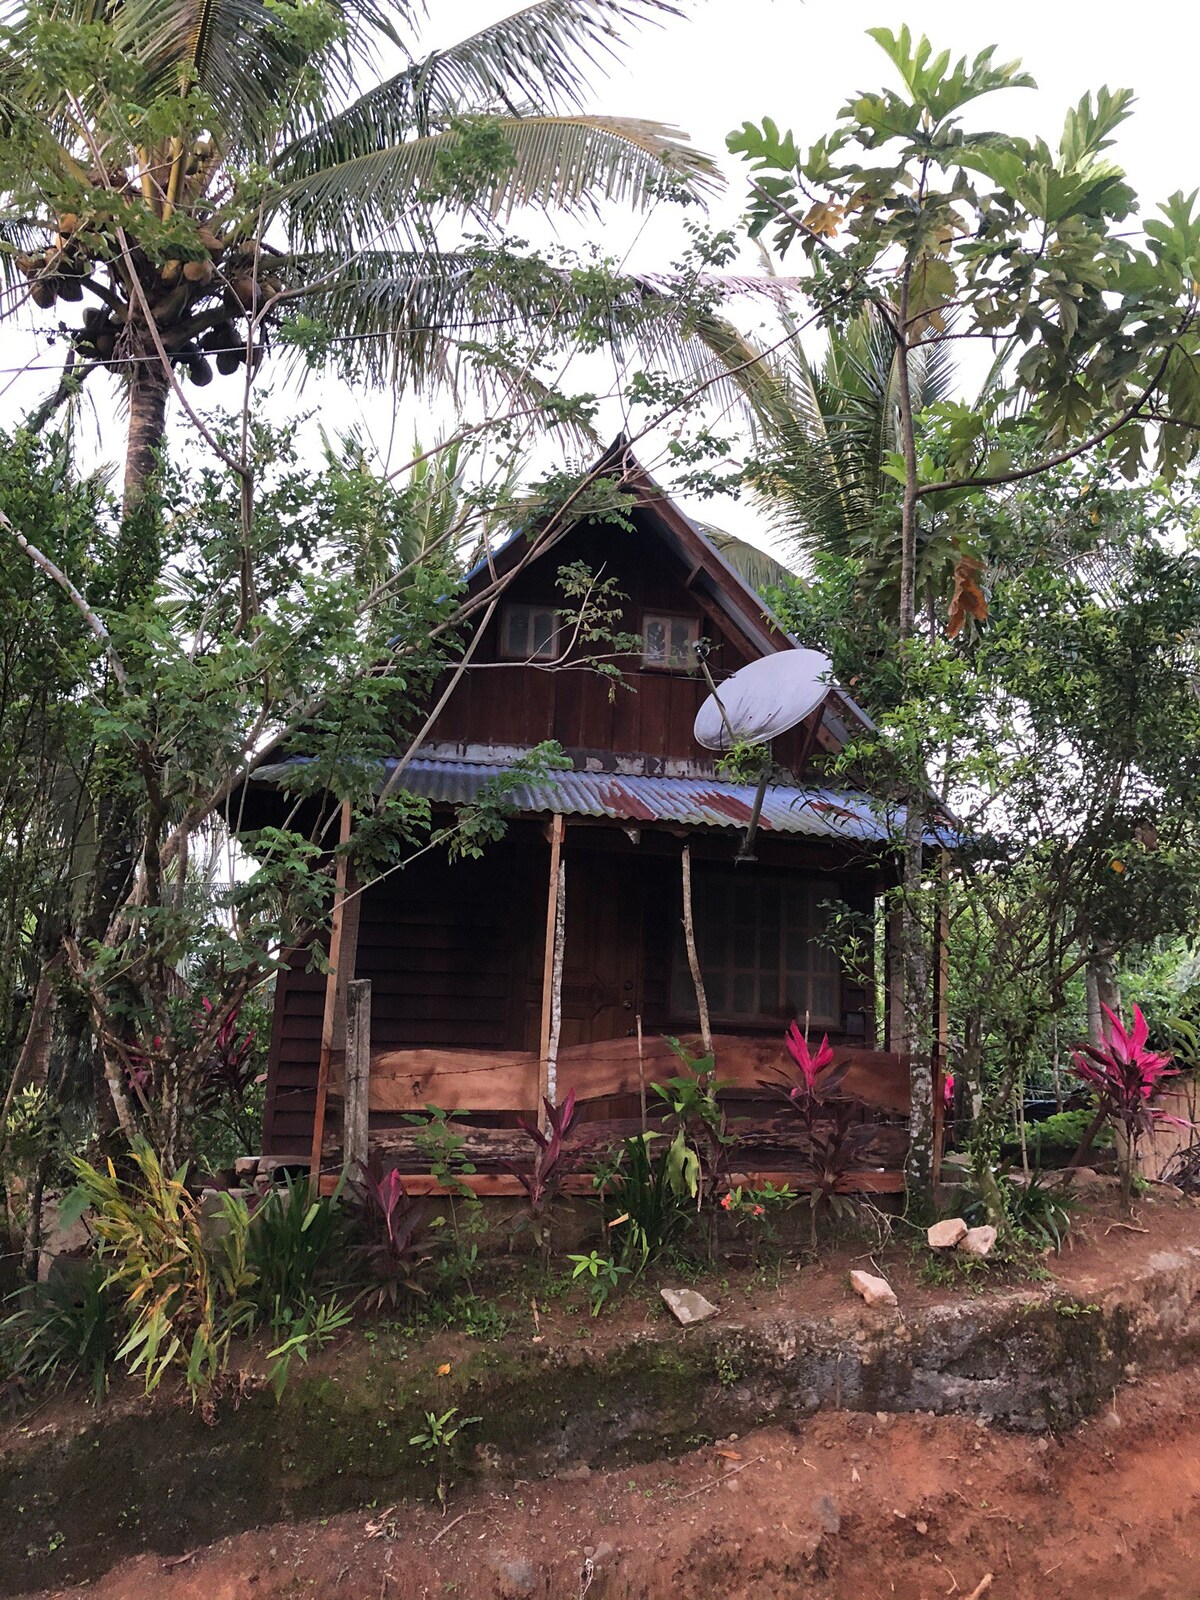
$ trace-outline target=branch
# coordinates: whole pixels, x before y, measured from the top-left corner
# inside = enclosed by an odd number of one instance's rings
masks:
[[[107,627],[67,576],[54,562],[26,539],[13,525],[5,513],[0,509],[0,526],[7,530],[32,561],[60,586],[75,606],[91,631],[104,648],[115,678],[122,689],[128,689],[127,674],[113,644]]]
[[[74,371],[77,358],[76,348],[71,346],[57,388],[32,411],[22,426],[31,433],[39,433],[62,404],[76,395],[87,378],[101,362],[89,362],[78,373]]]
[[[1001,486],[1039,475],[1076,458],[1102,443],[1138,415],[1159,386],[1174,348],[1173,344],[1167,347],[1150,382],[1134,402],[1113,421],[1078,444],[1032,465],[1003,473],[956,479],[917,486],[915,493],[918,498],[931,494],[966,489],[978,489]],[[1179,333],[1183,332],[1190,318],[1190,313]]]

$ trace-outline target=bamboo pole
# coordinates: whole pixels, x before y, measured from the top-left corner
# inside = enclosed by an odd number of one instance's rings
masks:
[[[696,995],[702,1047],[705,1057],[713,1054],[712,1038],[707,998],[696,946],[693,911],[690,845],[684,844],[682,855],[683,921],[688,962]]]
[[[371,1034],[371,984],[369,980],[350,980],[347,984],[344,1105],[343,1122],[343,1163],[346,1168],[366,1166],[369,1152],[369,1090]]]
[[[550,860],[540,1022],[538,1124],[543,1131],[547,1125],[545,1101],[557,1104],[556,1083],[557,1056],[561,1024],[561,989],[565,942],[565,869],[562,857],[564,823],[561,814],[555,814],[549,828]]]
[[[643,1135],[647,1130],[647,1104],[645,1070],[643,1029],[642,1016],[640,1012],[636,1015],[636,1030],[638,1053],[638,1070],[641,1128]]]
[[[949,1060],[949,853],[943,850],[940,854],[939,869],[939,890],[936,920],[936,945],[934,969],[933,1121],[934,1133],[932,1181],[938,1183],[945,1140],[945,1085]]]
[[[335,891],[330,936],[329,965],[326,980],[310,1161],[310,1185],[315,1196],[321,1167],[330,1064],[333,1050],[340,989],[344,998],[343,965],[353,968],[354,949],[345,951],[346,962],[343,958],[347,917],[346,912],[347,891],[349,884],[349,860],[344,848],[337,860],[335,871]],[[339,832],[339,845],[344,846],[349,843],[351,828],[351,806],[347,801],[342,804]],[[352,916],[356,927],[359,896],[354,896],[350,903],[356,909]]]

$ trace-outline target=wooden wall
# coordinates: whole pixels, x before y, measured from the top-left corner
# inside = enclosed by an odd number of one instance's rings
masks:
[[[514,578],[465,675],[428,737],[435,744],[529,745],[554,738],[567,749],[612,757],[615,753],[706,763],[712,761],[691,737],[695,715],[708,692],[702,675],[643,669],[638,658],[618,661],[628,686],[614,688],[611,680],[577,663],[555,671],[503,661],[498,648],[504,603],[565,605],[556,577],[561,566],[577,560],[614,581],[625,596],[615,629],[640,634],[646,612],[694,617],[712,646],[708,666],[718,683],[759,654],[705,598],[687,586],[687,572],[665,547],[642,532],[601,525],[575,528],[550,554]],[[776,759],[793,772],[800,762],[804,736],[797,730],[775,741]]]
[[[451,863],[432,853],[363,894],[355,975],[372,981],[372,1045],[374,1052],[467,1051],[475,1059],[535,1051],[538,1039],[549,846],[537,825],[520,822],[479,860]],[[672,1009],[671,972],[681,921],[680,838],[643,828],[635,844],[621,828],[567,826],[564,850],[567,906],[561,1044],[565,1052],[600,1041],[632,1039],[640,1013],[647,1036],[694,1030],[695,1019]],[[279,975],[269,1075],[265,1153],[279,1157],[306,1158],[311,1134],[325,979],[320,973],[295,970]],[[858,905],[869,906],[874,885],[862,862],[838,861],[830,850],[802,841],[771,840],[772,862],[737,870],[810,874],[835,866],[841,894]],[[725,835],[693,841],[696,874],[729,864],[737,841]],[[831,1030],[831,1037],[862,1047],[873,1040],[870,995],[843,981],[842,1012],[868,1011],[866,1037]],[[739,1035],[780,1039],[787,1019],[781,1014],[775,1023],[738,1029]]]

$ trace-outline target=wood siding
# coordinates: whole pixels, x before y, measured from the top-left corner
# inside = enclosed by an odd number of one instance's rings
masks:
[[[372,1055],[415,1052],[468,1053],[473,1063],[533,1057],[538,1035],[549,845],[537,825],[514,823],[511,836],[487,849],[482,858],[447,864],[443,855],[429,854],[367,890],[362,898],[355,976],[372,982]],[[672,1005],[671,974],[681,936],[680,840],[647,833],[634,842],[623,829],[567,826],[563,856],[566,875],[566,947],[562,991],[563,1053],[609,1040],[629,1049],[640,1013],[647,1038],[693,1030],[695,1016]],[[324,990],[323,974],[292,969],[278,978],[269,1082],[265,1152],[273,1157],[301,1159],[311,1135]],[[813,879],[862,907],[871,904],[872,882],[843,863],[823,875],[800,861],[784,870],[770,863],[740,866],[737,871]],[[875,1037],[869,995],[843,978],[842,1011],[867,1011],[865,1026],[830,1029],[832,1039],[860,1049]],[[696,858],[694,872],[729,871],[733,841],[712,840]],[[783,1013],[756,1026],[729,1025],[722,1031],[778,1044],[789,1018]],[[486,1114],[498,1109],[485,1094],[476,1109]],[[617,1114],[618,1107],[600,1104],[597,1114]],[[533,1111],[533,1098],[509,1109]],[[772,841],[773,850],[788,854],[784,841]]]
[[[709,668],[719,683],[758,654],[731,623],[721,619],[709,602],[688,587],[686,569],[658,542],[641,531],[591,525],[575,529],[546,557],[516,577],[472,656],[472,663],[430,733],[428,742],[441,746],[525,746],[553,738],[570,751],[592,754],[601,761],[634,755],[661,761],[686,761],[711,769],[711,757],[697,746],[691,734],[695,716],[708,691],[701,674],[642,668],[640,658],[621,657],[622,685],[587,667],[578,651],[566,667],[556,670],[506,661],[500,650],[504,607],[509,604],[569,606],[556,582],[561,567],[576,561],[614,581],[624,597],[613,630],[640,635],[647,613],[692,617],[710,643]],[[782,766],[794,772],[802,757],[803,734],[798,729],[775,741],[776,758]]]

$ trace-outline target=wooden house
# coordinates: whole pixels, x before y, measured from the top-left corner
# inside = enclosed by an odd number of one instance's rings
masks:
[[[572,766],[514,790],[509,830],[478,859],[453,862],[433,851],[347,901],[335,922],[330,977],[296,967],[278,979],[269,1062],[264,1155],[338,1170],[343,1156],[346,1000],[350,980],[370,980],[370,1007],[349,1044],[371,1067],[350,1119],[380,1158],[414,1173],[409,1186],[428,1187],[405,1116],[430,1104],[466,1113],[481,1193],[514,1192],[517,1183],[504,1169],[518,1115],[535,1116],[541,1098],[577,1093],[585,1133],[597,1139],[639,1126],[648,1086],[676,1070],[668,1037],[697,1041],[699,1008],[683,930],[685,846],[698,958],[740,1171],[794,1176],[797,1169],[795,1121],[759,1085],[785,1058],[784,1031],[795,1017],[853,1060],[848,1084],[880,1124],[879,1156],[858,1180],[867,1189],[899,1188],[908,1098],[908,1067],[898,1054],[881,1048],[873,978],[845,971],[819,933],[830,901],[867,913],[894,873],[894,824],[866,794],[828,786],[818,763],[866,719],[836,685],[813,714],[774,744],[776,772],[763,800],[750,860],[742,859],[756,788],[729,780],[693,738],[693,721],[708,689],[694,646],[703,640],[716,683],[760,656],[797,647],[752,589],[619,443],[598,467],[637,499],[627,525],[584,519],[540,547],[531,535],[517,535],[469,578],[468,594],[497,598],[478,612],[466,667],[433,695],[426,731],[399,782],[447,817],[539,741],[557,740]],[[590,669],[582,651],[563,653],[560,569],[577,561],[615,581],[622,597],[619,625],[642,640],[639,654],[621,661],[621,686]],[[261,771],[251,812],[265,816],[278,765]]]

